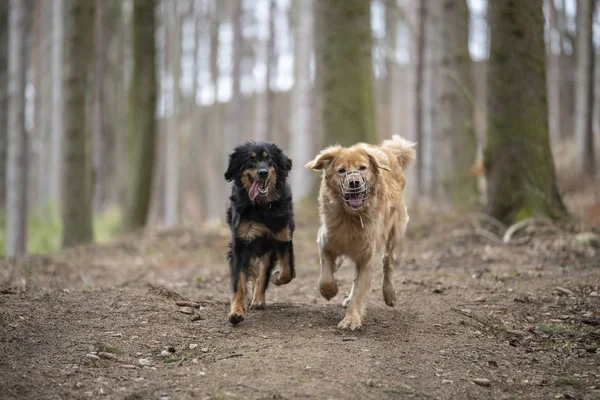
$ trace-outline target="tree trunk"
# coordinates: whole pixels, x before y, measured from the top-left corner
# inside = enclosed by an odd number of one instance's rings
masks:
[[[63,233],[62,246],[67,247],[88,243],[93,240],[92,223],[92,164],[90,148],[90,117],[87,107],[89,96],[93,95],[89,79],[93,68],[93,45],[95,13],[95,2],[86,0],[70,0],[67,10],[66,37],[65,100],[65,126],[63,172],[63,190],[62,207]]]
[[[576,91],[575,116],[575,133],[579,166],[580,170],[588,176],[594,176],[596,171],[593,129],[594,75],[594,59],[593,30],[594,0],[578,0],[577,21],[577,41]]]
[[[490,54],[488,74],[488,133],[485,163],[488,193],[487,213],[508,224],[531,217],[546,216],[555,219],[565,218],[567,214],[557,187],[555,171],[549,143],[546,101],[544,36],[544,17],[542,9],[542,0],[531,0],[524,2],[516,0],[495,0],[490,3],[489,13],[490,29]]]
[[[386,48],[386,61],[387,81],[386,85],[388,108],[389,134],[399,134],[403,122],[400,117],[399,106],[402,90],[399,84],[399,70],[397,54],[398,44],[397,39],[400,16],[398,9],[398,5],[396,0],[386,0],[385,4]]]
[[[370,0],[329,0],[315,2],[316,16],[319,34],[317,36],[316,57],[320,58],[322,99],[320,112],[322,119],[324,138],[323,146],[338,143],[342,145],[351,145],[357,142],[375,143],[377,139],[373,85],[371,50],[372,46],[372,35],[370,23]]]
[[[51,134],[52,102],[48,100],[52,96],[51,78],[51,64],[46,62],[50,57],[52,33],[52,4],[48,2],[38,2],[35,7],[39,11],[38,15],[36,40],[38,41],[37,58],[34,62],[37,80],[35,112],[36,121],[35,128],[35,135],[38,143],[37,160],[37,189],[36,204],[40,217],[44,219],[50,217],[48,212],[51,199],[50,187],[51,155]]]
[[[133,0],[133,9],[132,39],[133,47],[133,67],[131,73],[129,97],[128,146],[128,182],[126,188],[126,203],[124,217],[124,227],[125,231],[131,231],[144,227],[147,220],[152,183],[155,152],[156,126],[155,114],[156,106],[157,80],[155,64],[155,0]]]
[[[549,8],[549,16],[548,20],[549,30],[547,52],[547,63],[548,67],[547,80],[548,102],[549,114],[549,132],[551,139],[556,140],[561,139],[561,99],[560,92],[563,85],[562,79],[563,67],[561,62],[562,58],[562,35],[558,28],[556,4],[554,0],[546,0]]]
[[[225,171],[227,161],[225,153],[230,150],[224,147],[223,133],[221,129],[221,111],[218,98],[219,67],[218,63],[219,47],[219,34],[222,15],[222,3],[217,1],[214,5],[213,13],[210,24],[210,37],[209,62],[210,76],[213,93],[213,102],[211,106],[212,110],[209,123],[211,135],[207,135],[207,146],[223,150],[218,152],[209,152],[203,161],[202,165],[205,171],[208,171],[206,178],[208,186],[206,206],[207,208],[206,213],[208,220],[219,217],[224,214],[223,199],[220,193],[227,193],[227,186],[226,181],[222,179],[222,175]]]
[[[165,167],[164,214],[166,227],[174,227],[178,222],[179,184],[179,156],[178,152],[179,132],[179,112],[181,99],[180,92],[181,64],[182,47],[181,40],[181,17],[177,8],[177,1],[171,0],[170,5],[170,14],[169,22],[166,26],[171,29],[170,40],[170,60],[172,83],[172,91],[171,114],[168,119],[168,126],[166,130],[165,151]]]
[[[310,194],[311,173],[301,166],[310,159],[314,151],[313,147],[313,135],[311,127],[311,92],[310,69],[310,58],[313,39],[312,30],[312,18],[313,0],[296,0],[292,3],[297,19],[294,35],[294,65],[295,69],[294,86],[292,90],[291,119],[290,118],[291,146],[292,158],[298,161],[296,167],[291,170],[291,184],[295,199],[300,200]]]
[[[97,12],[95,24],[95,48],[96,52],[95,61],[94,92],[94,106],[92,135],[93,151],[94,188],[93,193],[93,201],[94,209],[100,211],[105,205],[107,197],[107,181],[108,177],[107,164],[110,162],[108,154],[108,134],[105,124],[106,117],[105,108],[105,97],[106,71],[108,59],[108,48],[107,44],[108,30],[109,4],[107,0],[96,0],[96,6]]]
[[[235,0],[233,5],[232,20],[233,35],[232,48],[232,70],[231,74],[232,84],[231,98],[229,103],[226,123],[225,142],[225,151],[228,152],[238,145],[241,139],[243,115],[243,100],[241,94],[241,68],[243,53],[242,18],[242,0]],[[226,171],[226,159],[222,166],[222,170]]]
[[[423,172],[424,168],[423,163],[423,156],[424,154],[422,142],[424,136],[423,131],[424,101],[423,97],[424,87],[425,37],[426,0],[418,0],[416,24],[417,30],[414,42],[414,48],[415,60],[413,64],[414,78],[414,85],[413,89],[414,103],[413,111],[414,131],[412,138],[417,144],[416,149],[416,160],[414,172],[417,181],[413,184],[416,192],[416,196],[420,195],[424,190],[423,181]]]
[[[440,37],[439,56],[441,60],[441,70],[438,79],[437,92],[438,96],[437,103],[436,145],[437,149],[436,153],[437,199],[448,199],[454,207],[467,208],[476,201],[477,193],[475,177],[471,172],[471,168],[475,161],[477,140],[475,135],[473,115],[474,87],[472,79],[472,64],[469,52],[469,10],[466,0],[444,0],[437,3],[440,17]]]
[[[27,11],[28,5],[23,0],[11,0],[9,6],[9,45],[8,68],[8,139],[7,162],[7,191],[6,256],[12,258],[24,255],[26,251],[27,201],[27,195],[28,181],[27,176],[28,148],[27,133],[25,129],[25,96],[27,57],[27,40],[28,30]]]
[[[271,132],[272,128],[272,114],[271,110],[272,106],[272,93],[271,89],[275,51],[275,18],[276,4],[275,0],[265,0],[269,2],[268,27],[268,32],[266,40],[262,38],[258,40],[257,62],[264,65],[265,73],[262,82],[263,90],[257,89],[255,101],[255,140],[273,140]]]
[[[6,172],[7,163],[8,129],[7,121],[8,103],[8,76],[7,72],[8,52],[9,2],[0,2],[0,214],[4,212],[6,201]]]
[[[61,197],[62,185],[62,175],[61,170],[63,155],[63,107],[63,43],[64,19],[63,0],[53,0],[52,5],[52,15],[53,19],[52,28],[52,104],[52,132],[51,147],[52,159],[50,175],[50,196],[53,201],[59,203]]]

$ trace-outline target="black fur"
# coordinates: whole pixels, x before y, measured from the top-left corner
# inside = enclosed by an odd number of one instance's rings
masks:
[[[232,238],[227,255],[229,263],[232,288],[235,293],[238,284],[240,273],[248,271],[248,267],[251,259],[262,256],[271,251],[271,255],[266,276],[265,291],[268,286],[271,273],[279,257],[289,254],[291,272],[294,273],[294,262],[293,245],[291,240],[283,242],[276,239],[272,236],[289,225],[291,238],[295,227],[291,189],[286,179],[292,167],[292,162],[276,144],[265,142],[248,142],[235,148],[233,153],[229,155],[229,163],[228,168],[224,175],[226,180],[233,182],[229,205],[226,216],[227,222],[231,230]],[[242,178],[243,171],[265,165],[275,169],[276,177],[275,185],[277,197],[268,202],[258,197],[254,202],[250,200],[247,188],[243,187]],[[257,237],[250,241],[238,238],[239,225],[246,222],[256,222],[265,225],[270,233],[261,237]],[[266,151],[267,157],[262,156]]]

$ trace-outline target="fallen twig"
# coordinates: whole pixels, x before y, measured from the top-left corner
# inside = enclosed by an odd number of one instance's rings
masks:
[[[201,304],[195,302],[189,301],[175,301],[175,303],[177,306],[184,307],[188,307],[195,308],[199,309],[201,306]]]
[[[243,356],[243,353],[233,353],[228,355],[217,359],[218,360],[222,360],[232,358],[239,357]]]
[[[490,323],[479,317],[469,312],[452,307],[451,310],[460,314],[468,317],[483,325],[488,327],[493,330],[502,332],[516,336],[522,337],[526,335],[523,332],[515,330],[509,330],[495,325]]]
[[[505,232],[507,228],[505,224],[504,224],[500,221],[488,215],[481,213],[470,213],[469,216],[476,220],[482,220],[497,228],[501,233]]]

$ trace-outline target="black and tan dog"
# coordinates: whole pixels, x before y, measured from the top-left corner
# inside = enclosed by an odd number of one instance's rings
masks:
[[[246,304],[246,284],[249,279],[253,283],[253,292],[250,309],[263,309],[265,305],[265,293],[270,282],[276,285],[288,284],[295,277],[293,243],[294,221],[291,189],[286,180],[292,167],[292,162],[277,145],[266,142],[248,142],[235,148],[229,159],[229,163],[225,179],[233,182],[230,205],[227,211],[227,222],[231,228],[232,238],[227,256],[229,262],[233,295],[229,320],[234,325],[243,321]],[[273,272],[277,261],[280,265],[280,271]]]

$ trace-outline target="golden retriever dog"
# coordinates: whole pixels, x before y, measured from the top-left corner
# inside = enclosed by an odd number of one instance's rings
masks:
[[[409,217],[401,195],[406,181],[404,170],[415,158],[415,144],[395,134],[390,140],[385,140],[380,146],[359,143],[347,148],[336,145],[322,150],[315,159],[306,164],[307,169],[323,171],[319,197],[321,222],[317,240],[319,246],[321,270],[318,286],[323,297],[329,300],[337,294],[339,288],[334,276],[341,263],[337,263],[337,258],[343,256],[350,258],[355,264],[355,277],[350,294],[343,302],[346,312],[344,319],[338,324],[338,328],[354,330],[361,327],[371,286],[373,272],[376,268],[383,267],[383,283],[382,290],[385,303],[389,306],[395,305],[395,289],[393,281],[394,259],[394,249],[398,240],[404,236]]]

